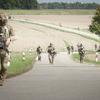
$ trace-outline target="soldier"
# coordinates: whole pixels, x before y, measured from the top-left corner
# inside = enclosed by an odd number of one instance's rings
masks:
[[[41,61],[41,57],[42,49],[39,45],[36,50],[38,58],[38,61]]]
[[[72,54],[74,51],[74,46],[72,44],[71,49]]]
[[[7,24],[8,20],[7,16],[3,13],[1,13],[0,16],[0,58],[1,62],[0,60],[1,65],[0,76],[0,85],[2,86],[4,81],[7,76],[7,67],[9,66],[7,66],[9,62],[10,58],[10,56],[8,48],[12,39],[11,37],[15,34],[13,34],[13,29],[11,28],[12,27]]]
[[[70,45],[68,46],[67,47],[68,54],[70,54],[70,49],[71,51]]]
[[[100,44],[99,46],[99,52],[100,50]]]
[[[47,49],[49,61],[52,65],[54,62],[54,58],[56,54],[55,48],[54,47],[52,43],[51,42]]]
[[[80,63],[83,63],[84,58],[85,54],[85,52],[84,48],[82,44],[80,44],[78,48],[78,50],[80,58]]]
[[[94,45],[95,49],[96,51],[97,49],[97,44]]]

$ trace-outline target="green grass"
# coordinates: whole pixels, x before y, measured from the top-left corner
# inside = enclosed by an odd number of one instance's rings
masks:
[[[22,59],[22,53],[16,52],[18,53],[12,53],[11,56],[11,65],[8,69],[8,77],[10,77],[18,75],[23,73],[31,69],[33,65],[33,64],[35,61],[36,54],[34,53],[33,52],[31,56],[29,53],[26,53],[26,57],[25,55],[26,59],[24,62]]]
[[[74,60],[75,60],[79,61],[79,57],[78,53],[76,53],[72,54],[73,61]]]
[[[84,61],[84,62],[97,65],[100,65],[100,61],[98,62],[97,62],[94,60],[95,58],[94,59],[90,57],[89,59],[87,56],[85,56]],[[79,62],[80,60],[79,54],[78,53],[74,53],[73,55],[72,53],[72,59],[75,61]],[[95,56],[95,51],[90,50],[86,50],[86,55],[90,54],[90,55],[94,54]],[[68,45],[67,41],[64,40],[64,41],[66,48],[69,44]]]
[[[94,61],[96,60],[89,59],[86,57],[85,56],[84,62],[97,65],[100,65],[100,61],[98,62]],[[73,54],[72,55],[73,60],[78,61],[79,61],[79,54],[77,53]]]
[[[45,9],[41,10],[0,10],[0,12],[7,12],[8,14],[17,15],[94,15],[95,11],[96,10],[92,10],[82,9],[83,10],[75,9],[68,9],[70,10],[66,9]]]

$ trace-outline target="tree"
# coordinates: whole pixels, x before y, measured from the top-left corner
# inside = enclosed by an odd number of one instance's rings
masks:
[[[99,7],[100,4],[94,3],[86,3],[76,2],[72,3],[58,2],[54,2],[52,3],[42,3],[40,4],[40,8],[47,9],[96,9],[98,5]]]
[[[38,4],[37,0],[0,0],[0,8],[5,9],[37,9],[38,8]]]
[[[92,23],[89,27],[89,29],[90,31],[95,33],[96,34],[100,35],[100,5],[96,10],[95,16],[93,17],[92,22]]]
[[[16,4],[15,0],[0,0],[0,8],[7,9],[15,8],[15,2]]]

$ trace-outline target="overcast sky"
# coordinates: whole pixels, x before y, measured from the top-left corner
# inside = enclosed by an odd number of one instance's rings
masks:
[[[42,2],[78,2],[76,1],[81,2],[95,2],[100,4],[100,0],[37,0],[41,3]]]

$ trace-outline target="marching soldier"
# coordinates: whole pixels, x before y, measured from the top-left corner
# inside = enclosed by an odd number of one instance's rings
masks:
[[[94,45],[95,49],[96,51],[98,47],[97,48],[97,44]]]
[[[7,22],[8,22],[8,20],[7,16],[3,13],[1,13],[0,16],[0,58],[1,62],[0,60],[1,65],[0,76],[0,85],[3,85],[3,83],[7,76],[7,69],[10,58],[10,56],[8,48],[11,42],[12,38],[12,37],[14,34],[13,35],[13,30],[11,26],[9,26]]]
[[[71,49],[72,54],[74,51],[74,46],[72,44]]]
[[[39,45],[36,50],[38,58],[38,61],[41,61],[41,57],[42,49]]]
[[[70,54],[71,49],[69,44],[67,47],[68,54]]]
[[[84,48],[82,44],[80,44],[78,48],[78,50],[80,58],[80,63],[83,63],[84,58],[85,54],[85,52]]]
[[[55,48],[54,47],[52,43],[51,42],[47,49],[49,61],[52,65],[54,62],[54,58],[56,54]]]

